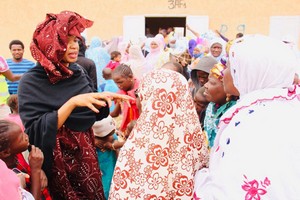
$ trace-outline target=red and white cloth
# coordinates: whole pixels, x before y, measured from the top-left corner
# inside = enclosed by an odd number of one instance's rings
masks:
[[[207,164],[208,152],[204,134],[202,133],[200,125],[186,79],[180,73],[165,69],[159,69],[146,74],[140,83],[139,92],[142,108],[141,114],[127,141],[121,149],[115,168],[109,199],[191,199],[194,185],[194,173]]]

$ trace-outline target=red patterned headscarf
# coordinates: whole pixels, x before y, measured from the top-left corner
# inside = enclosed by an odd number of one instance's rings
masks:
[[[54,84],[59,81],[66,78],[72,76],[73,72],[61,63],[63,57],[67,48],[68,40],[68,36],[71,35],[81,38],[80,33],[84,31],[86,27],[87,28],[92,26],[93,22],[89,20],[84,18],[78,14],[74,12],[68,11],[63,11],[58,14],[54,14],[48,13],[44,22],[40,23],[37,27],[33,35],[33,40],[30,46],[31,53],[34,59],[39,62],[44,68],[48,76],[51,83]]]

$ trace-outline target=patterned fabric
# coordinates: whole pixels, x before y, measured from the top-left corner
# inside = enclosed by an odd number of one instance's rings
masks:
[[[55,83],[63,79],[70,77],[74,73],[65,66],[60,63],[65,53],[67,47],[68,39],[67,40],[68,35],[72,35],[81,38],[80,33],[84,31],[86,27],[87,28],[92,26],[93,22],[82,17],[78,14],[70,11],[64,11],[59,14],[54,14],[48,13],[45,21],[38,25],[33,35],[33,40],[30,46],[31,53],[34,59],[41,63],[48,75],[50,82],[54,84]]]
[[[28,174],[30,177],[31,173],[31,170],[29,165],[24,158],[25,157],[21,154],[23,153],[20,153],[16,155],[16,168],[23,172],[24,173]],[[41,196],[41,200],[51,200],[50,194],[47,188],[45,188],[42,192]],[[26,187],[25,189],[30,192],[31,185],[31,181],[30,178],[27,178],[25,179],[26,183]]]
[[[210,149],[212,146],[213,148],[215,138],[217,134],[218,130],[218,125],[221,117],[229,108],[233,106],[236,102],[235,100],[231,100],[231,101],[225,103],[225,104],[221,106],[214,104],[216,103],[211,102],[207,105],[204,121],[204,129],[208,139]]]
[[[52,175],[52,179],[49,185],[51,193],[55,199],[79,200],[83,199],[94,200],[100,200],[104,199],[104,196],[101,178],[101,171],[100,173],[95,147],[93,146],[94,142],[94,136],[92,130],[88,132],[78,132],[72,131],[64,126],[59,129],[56,138],[56,146],[53,153],[54,157]]]
[[[230,62],[230,68],[234,84],[241,95],[237,103],[226,112],[220,120],[218,133],[210,157],[209,169],[203,169],[197,172],[195,180],[195,199],[207,200],[218,199],[272,200],[291,199],[297,199],[300,195],[300,188],[299,184],[300,176],[299,170],[300,166],[299,154],[300,150],[299,139],[299,118],[295,117],[299,115],[300,105],[300,85],[292,85],[297,65],[296,56],[280,41],[263,35],[248,35],[241,39],[231,47],[229,56]]]
[[[223,79],[223,72],[226,67],[226,66],[221,63],[218,63],[217,65],[216,63],[210,71],[211,74],[219,80],[222,81]]]
[[[205,136],[202,134],[200,125],[192,99],[188,89],[188,84],[186,80],[183,76],[176,72],[165,69],[159,69],[148,73],[140,84],[139,91],[139,95],[141,100],[142,112],[138,120],[129,137],[120,152],[116,165],[109,198],[114,200],[125,199],[191,199],[194,183],[194,172],[206,165],[208,157],[208,151],[205,142]]]

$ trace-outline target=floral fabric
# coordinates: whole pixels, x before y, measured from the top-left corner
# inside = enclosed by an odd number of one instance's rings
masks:
[[[205,136],[203,135],[186,79],[179,73],[165,69],[159,69],[151,72],[146,75],[140,84],[139,91],[142,107],[142,111],[140,116],[128,139],[121,150],[117,161],[113,178],[109,199],[191,199],[194,183],[194,175],[196,171],[206,165],[208,157],[208,153],[207,146],[205,142]]]

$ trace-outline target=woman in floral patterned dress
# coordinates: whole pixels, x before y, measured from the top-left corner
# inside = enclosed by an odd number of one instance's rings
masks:
[[[208,152],[204,134],[202,133],[200,125],[186,79],[179,73],[166,69],[159,69],[148,73],[140,83],[139,92],[139,97],[141,101],[142,112],[128,139],[121,150],[116,165],[111,188],[109,199],[192,199],[195,172],[206,165],[208,157]]]

